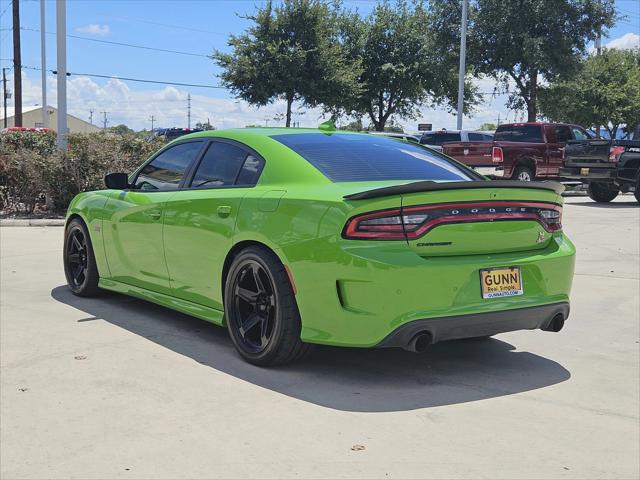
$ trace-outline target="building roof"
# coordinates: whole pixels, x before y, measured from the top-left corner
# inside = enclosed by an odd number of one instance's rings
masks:
[[[34,106],[22,106],[22,112],[23,114],[37,110],[41,110],[42,107],[39,104]],[[99,129],[99,127],[71,114],[67,113],[67,117],[72,118],[89,126]],[[15,108],[12,106],[7,106],[7,119],[14,117],[15,112]],[[47,109],[57,114],[57,108],[49,105],[47,105]],[[0,109],[0,121],[4,115],[4,109]],[[55,129],[55,125],[51,127]]]

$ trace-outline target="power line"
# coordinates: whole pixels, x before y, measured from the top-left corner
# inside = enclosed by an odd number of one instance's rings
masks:
[[[71,34],[67,34],[66,37],[77,39],[98,43],[142,49],[167,53],[209,58],[209,56],[204,54],[159,48],[147,46],[133,44],[122,42],[118,42],[106,40],[90,38]],[[21,27],[21,30],[33,32],[40,32],[40,30],[26,27]],[[49,35],[55,35],[55,32],[44,32]]]
[[[7,5],[7,6],[0,14],[0,19],[12,5],[13,4],[13,0]]]
[[[169,85],[203,88],[214,89],[224,89],[227,87],[221,86],[209,85],[164,81],[158,80],[142,79],[118,76],[116,75],[107,75],[86,73],[74,72],[67,72],[68,75],[84,76],[109,79],[116,79],[124,81],[130,81],[143,83],[147,83]],[[40,71],[41,68],[26,66],[23,65],[22,68],[30,69]],[[54,69],[49,71],[55,73]]]
[[[164,23],[154,21],[138,19],[129,17],[111,17],[117,20],[126,21],[130,21],[143,23],[171,28],[179,29],[196,32],[213,34],[218,35],[228,35],[228,33],[219,32],[196,28]]]

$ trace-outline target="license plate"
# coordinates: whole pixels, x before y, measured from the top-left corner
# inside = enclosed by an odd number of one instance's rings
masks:
[[[583,176],[588,176],[589,174],[590,169],[588,168],[581,168],[580,170],[580,174]]]
[[[521,272],[519,267],[500,267],[480,270],[480,275],[482,295],[484,299],[522,295],[523,289]]]

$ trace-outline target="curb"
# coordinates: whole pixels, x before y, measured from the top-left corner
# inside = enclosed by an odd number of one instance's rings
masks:
[[[25,227],[29,226],[40,227],[56,226],[57,227],[65,225],[65,219],[0,219],[0,227]]]

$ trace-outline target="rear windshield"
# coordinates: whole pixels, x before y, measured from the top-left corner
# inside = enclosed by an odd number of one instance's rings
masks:
[[[540,125],[507,125],[503,126],[499,126],[494,136],[494,141],[528,142],[533,143],[543,143],[542,134],[542,129]]]
[[[304,158],[333,182],[403,180],[435,180],[452,181],[471,180],[471,175],[444,157],[422,147],[386,137],[369,135],[308,133],[309,134],[289,134],[272,136],[272,138],[283,144]]]
[[[461,141],[461,137],[460,133],[437,132],[435,133],[427,133],[423,134],[420,143],[428,145],[440,145],[447,142],[457,142]]]

